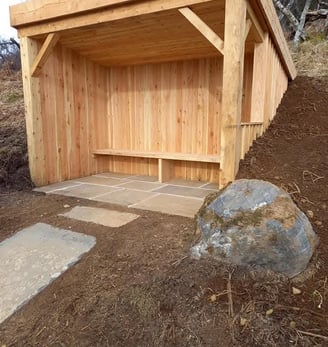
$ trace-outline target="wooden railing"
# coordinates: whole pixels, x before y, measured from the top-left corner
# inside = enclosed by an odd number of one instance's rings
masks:
[[[240,159],[244,159],[245,154],[247,153],[253,142],[255,140],[261,135],[262,135],[264,127],[262,122],[254,122],[252,123],[241,123],[241,152],[240,150],[241,155]]]

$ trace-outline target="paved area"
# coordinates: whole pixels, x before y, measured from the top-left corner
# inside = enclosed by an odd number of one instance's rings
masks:
[[[69,218],[76,219],[81,221],[90,222],[114,228],[120,227],[138,218],[140,216],[135,214],[115,211],[102,208],[98,208],[82,206],[76,206],[68,212],[60,215]]]
[[[143,209],[188,217],[193,217],[201,206],[205,197],[210,193],[217,192],[218,188],[218,184],[195,181],[185,181],[177,179],[172,180],[166,183],[160,183],[156,177],[148,176],[130,176],[125,174],[111,173],[105,173],[72,180],[34,189],[37,191],[44,192],[48,194],[57,194],[116,204],[130,207]]]
[[[13,236],[0,243],[0,276],[1,280],[0,291],[0,323],[6,319],[30,299],[39,292],[62,273],[79,260],[82,255],[87,252],[95,245],[96,241],[94,237],[66,230],[56,228],[46,224],[39,223],[20,231]]]

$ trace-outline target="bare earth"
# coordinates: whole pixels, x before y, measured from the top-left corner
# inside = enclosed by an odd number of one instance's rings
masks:
[[[15,346],[229,346],[328,346],[328,254],[328,79],[298,77],[291,85],[279,109],[278,115],[265,135],[256,142],[240,167],[239,178],[256,178],[268,180],[288,191],[301,209],[307,213],[320,239],[318,251],[308,271],[294,281],[256,269],[234,268],[210,260],[196,261],[188,258],[190,246],[196,241],[193,219],[128,209],[142,216],[123,227],[113,228],[70,220],[58,215],[67,211],[65,204],[103,207],[126,212],[125,207],[54,195],[47,196],[31,191],[24,157],[25,143],[21,101],[4,100],[0,112],[1,131],[0,174],[0,241],[34,223],[41,222],[95,236],[98,244],[78,264],[71,268],[0,326],[0,345]],[[3,169],[14,142],[22,154],[11,174]],[[294,287],[302,292],[297,295],[292,293]],[[12,101],[14,112],[7,112]]]

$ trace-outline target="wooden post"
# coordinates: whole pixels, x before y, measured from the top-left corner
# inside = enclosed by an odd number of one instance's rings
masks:
[[[220,187],[224,187],[231,181],[233,181],[238,170],[241,147],[241,119],[242,101],[243,79],[245,42],[244,38],[246,26],[246,0],[226,0],[225,5],[225,36],[223,72],[221,125],[221,156]]]
[[[44,179],[44,173],[45,167],[43,143],[42,124],[40,97],[40,83],[38,78],[31,77],[31,73],[32,65],[38,53],[38,42],[27,37],[23,37],[20,39],[21,61],[22,65],[25,111],[27,135],[29,165],[31,178],[36,187],[47,183]]]
[[[251,122],[264,122],[264,117],[265,91],[267,68],[267,56],[268,44],[269,40],[268,33],[265,33],[264,38],[264,42],[255,44],[254,52],[253,69],[252,93],[251,104]]]

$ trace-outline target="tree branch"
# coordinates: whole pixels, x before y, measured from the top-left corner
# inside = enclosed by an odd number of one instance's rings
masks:
[[[312,0],[306,0],[306,2],[302,13],[301,16],[298,28],[297,29],[294,38],[294,47],[297,48],[299,43],[300,38],[302,35],[303,34],[304,36],[303,29],[305,24],[306,16],[309,10]]]

